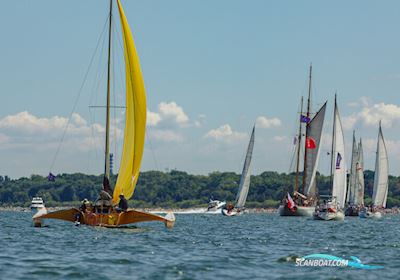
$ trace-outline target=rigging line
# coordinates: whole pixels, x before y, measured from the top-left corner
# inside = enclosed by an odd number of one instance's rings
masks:
[[[93,104],[93,97],[95,96],[96,98],[95,104],[97,104],[97,95],[94,94],[97,93],[100,86],[100,82],[103,80],[104,74],[106,69],[102,67],[101,66],[105,45],[106,36],[104,35],[106,31],[109,17],[109,14],[103,26],[103,30],[101,34],[100,39],[102,38],[101,50],[100,51],[99,58],[97,66],[97,73],[94,80],[90,98],[89,103],[89,104]],[[100,69],[104,69],[101,72]]]
[[[161,171],[159,167],[159,165],[155,155],[154,149],[152,144],[150,135],[147,133],[147,129],[146,128],[146,133],[147,137],[146,137],[149,144],[153,159],[156,166],[156,170],[159,171]]]
[[[67,131],[70,124],[73,113],[74,113],[81,95],[89,73],[100,43],[101,36],[100,36],[96,45],[95,50],[91,58],[82,83],[79,89],[77,97],[75,101],[67,122],[60,141],[58,146],[54,157],[52,163],[50,167],[50,171],[53,169],[55,162],[60,150],[62,144],[65,138],[66,132]]]
[[[115,77],[116,77],[115,73],[116,61],[115,57],[116,55],[115,40],[113,41],[112,54],[113,59],[112,70],[112,83],[113,95],[112,93],[113,98],[113,102],[114,106],[112,106],[113,110],[114,119],[113,123],[114,123],[113,131],[114,139],[114,154],[113,152],[114,158],[114,163],[117,156],[117,140],[118,142],[117,136],[117,132],[118,130],[117,125],[117,121],[116,110],[117,106],[115,106],[116,102],[116,92],[115,88],[116,86]],[[112,32],[115,33],[116,28],[114,23]]]

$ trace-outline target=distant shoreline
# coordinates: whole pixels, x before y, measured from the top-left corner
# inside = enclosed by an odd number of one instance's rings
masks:
[[[157,207],[153,208],[133,208],[133,209],[146,212],[155,213],[164,213],[171,212],[179,214],[192,214],[190,213],[197,214],[206,213],[207,208],[166,208]],[[250,213],[277,213],[278,208],[247,208],[246,211]],[[31,212],[30,207],[15,207],[11,206],[9,207],[0,207],[0,211],[19,212]],[[61,210],[66,209],[73,208],[73,206],[67,207],[69,206],[61,206],[59,207],[46,207],[49,212]]]

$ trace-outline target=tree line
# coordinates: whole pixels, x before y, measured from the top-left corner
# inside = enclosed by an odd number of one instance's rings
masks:
[[[158,207],[175,208],[204,207],[211,197],[219,200],[234,201],[240,180],[240,175],[233,172],[214,172],[207,175],[194,175],[181,171],[173,170],[169,172],[151,171],[141,172],[133,198],[129,202],[130,206],[144,208]],[[40,195],[48,206],[78,205],[85,198],[94,201],[102,187],[102,175],[88,175],[80,173],[73,174],[58,174],[54,182],[48,181],[46,177],[38,175],[16,179],[11,179],[7,176],[0,176],[0,206],[29,206],[32,198]],[[267,171],[257,175],[251,176],[251,183],[246,207],[277,207],[288,191],[292,192],[295,179],[295,174],[282,173]],[[389,191],[387,207],[400,206],[400,177],[389,176]],[[368,170],[364,172],[365,178],[365,198],[366,204],[370,203],[372,195],[374,172]],[[320,195],[330,194],[331,181],[329,176],[317,174],[317,184]],[[115,185],[116,177],[114,174],[111,179],[111,184]]]

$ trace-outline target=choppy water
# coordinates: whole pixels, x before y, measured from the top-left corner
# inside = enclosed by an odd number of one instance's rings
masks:
[[[400,216],[387,215],[381,220],[364,220],[357,218],[349,218],[342,222],[327,222],[315,221],[304,218],[288,218],[280,217],[276,214],[250,214],[237,217],[224,217],[220,215],[203,215],[199,214],[177,215],[177,222],[174,229],[170,230],[165,229],[163,224],[155,223],[143,223],[136,227],[124,229],[110,229],[81,226],[76,227],[69,223],[49,219],[47,228],[32,228],[31,223],[31,214],[19,212],[0,212],[0,279],[294,279],[400,279]],[[295,267],[294,258],[314,253],[325,253],[347,258],[357,256],[366,264],[385,266],[379,270],[366,270],[350,268],[320,267]]]

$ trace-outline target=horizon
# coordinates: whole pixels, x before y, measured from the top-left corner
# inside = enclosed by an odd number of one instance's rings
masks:
[[[396,12],[400,7],[396,0],[378,4],[373,1],[322,3],[315,1],[300,3],[295,1],[271,2],[256,0],[249,4],[242,1],[205,1],[194,3],[177,0],[166,2],[160,1],[122,1],[135,40],[147,91],[148,107],[146,141],[141,171],[176,169],[192,174],[208,174],[216,170],[241,173],[252,125],[257,124],[251,172],[258,175],[262,170],[289,173],[293,138],[296,134],[300,97],[307,95],[308,67],[313,64],[312,103],[314,111],[328,99],[328,105],[318,172],[329,174],[330,162],[329,158],[334,92],[338,91],[338,105],[345,131],[346,149],[346,162],[350,163],[352,130],[356,130],[357,141],[362,136],[366,169],[374,170],[378,125],[381,119],[389,157],[389,174],[400,175],[400,110],[398,99],[400,84],[400,39],[396,34],[400,21]],[[45,176],[50,172],[96,174],[103,170],[103,152],[104,112],[88,107],[104,105],[104,75],[106,59],[101,41],[108,10],[108,1],[93,0],[71,4],[45,0],[38,3],[25,1],[5,3],[0,13],[0,27],[6,39],[0,48],[4,56],[1,76],[3,109],[0,113],[0,149],[4,159],[0,164],[0,173],[16,179],[37,174]],[[115,60],[113,71],[115,95],[113,105],[121,105],[124,99],[121,72],[121,52],[117,29],[119,19],[115,17],[113,56]],[[122,109],[114,112],[112,144],[116,171],[119,164],[124,115]],[[80,93],[80,88],[93,55],[94,61]],[[64,139],[63,132],[70,117],[71,123]],[[80,99],[73,113],[70,113],[79,94]]]

